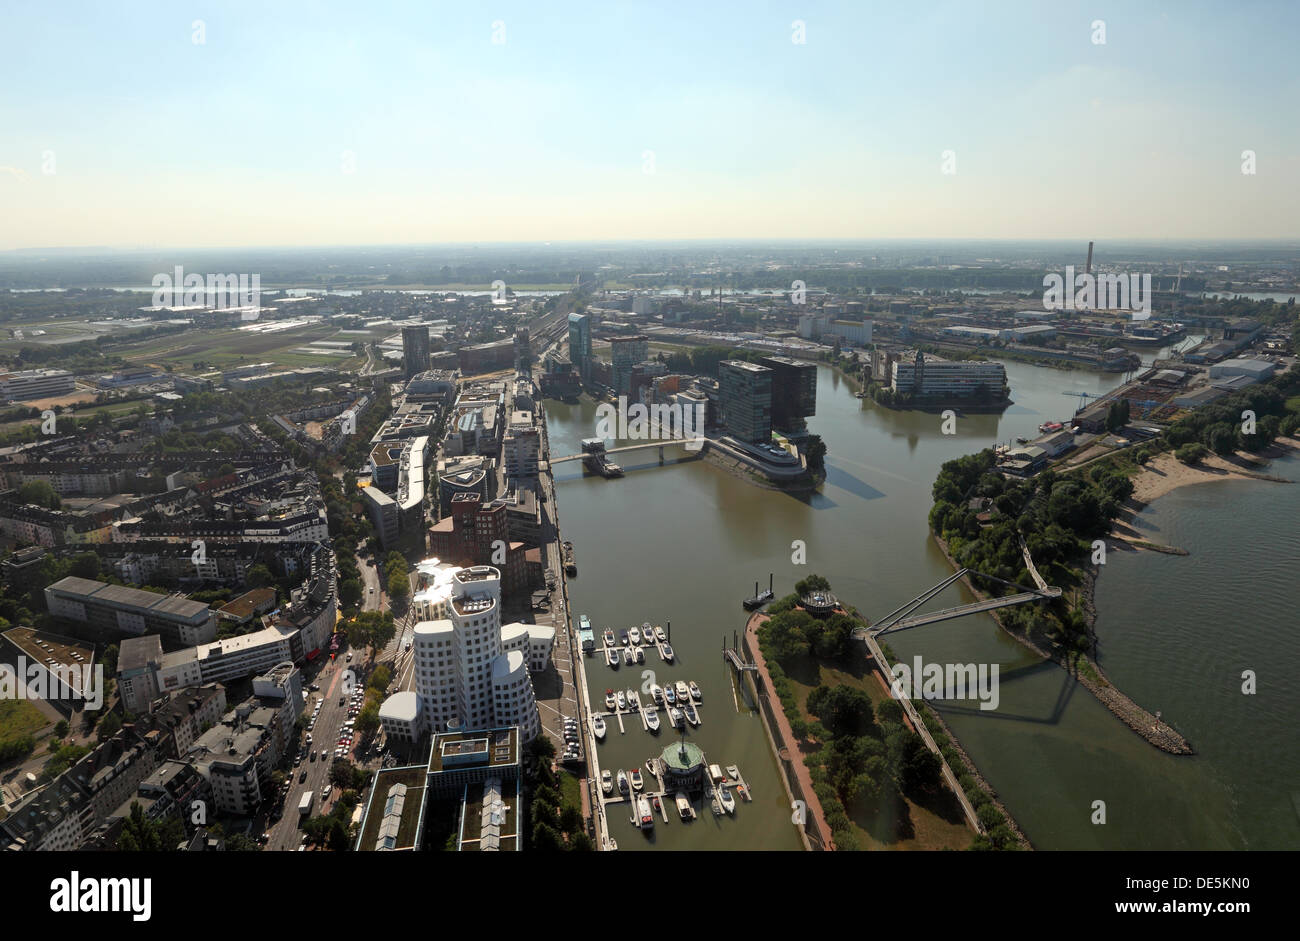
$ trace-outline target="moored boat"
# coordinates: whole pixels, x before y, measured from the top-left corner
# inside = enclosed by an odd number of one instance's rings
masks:
[[[664,691],[656,682],[650,686],[650,693],[653,700],[657,705],[664,705]]]
[[[615,645],[615,636],[612,629],[605,629],[603,636],[604,642],[606,647],[611,647]]]
[[[655,636],[658,642],[662,643],[666,641],[666,634],[661,626],[655,626],[654,630]]]
[[[622,711],[627,709],[627,702],[625,693],[621,690],[616,692],[615,697],[618,711]]]
[[[668,709],[670,722],[674,728],[682,728],[684,721],[684,717],[682,711],[674,707]]]
[[[606,648],[605,652],[607,664],[616,670],[620,664],[620,658],[616,648]]]
[[[675,683],[674,688],[679,702],[686,703],[690,697],[689,689],[685,682],[680,680]]]
[[[692,814],[690,802],[684,794],[678,792],[675,796],[675,803],[680,817],[683,821],[691,819]]]
[[[722,808],[729,814],[734,813],[735,807],[735,801],[728,788],[720,784],[717,789]]]
[[[664,697],[666,705],[673,706],[677,704],[677,697],[675,691],[671,685],[664,688]]]
[[[649,800],[643,796],[638,798],[636,802],[638,823],[642,829],[652,829],[654,825],[654,817]]]
[[[634,664],[634,656],[631,647],[623,647],[623,659],[625,664],[630,666]]]
[[[626,796],[629,792],[629,787],[627,773],[621,769],[617,773],[617,785],[620,792]]]
[[[616,704],[616,698],[613,689],[607,689],[606,691],[605,702],[608,709],[613,710]]]
[[[644,664],[645,660],[644,652],[641,647],[634,647],[634,660],[636,664]]]
[[[606,732],[606,726],[603,718],[598,716],[592,720],[592,729],[596,739],[600,741],[604,739]]]
[[[661,724],[657,710],[651,709],[646,711],[645,715],[647,726],[651,732],[657,732],[660,728]]]
[[[700,688],[696,682],[692,680],[689,682],[688,687],[691,698],[696,702],[702,702],[702,693]]]
[[[639,768],[631,770],[630,779],[631,786],[637,791],[642,791],[644,784],[643,779]]]
[[[694,726],[700,726],[700,719],[694,704],[689,702],[683,703],[682,710],[687,720]]]
[[[633,626],[628,633],[629,640],[632,645],[639,645],[641,642],[641,637],[640,628]]]
[[[670,644],[665,643],[662,648],[662,656],[665,661],[671,663],[674,659],[674,653]]]
[[[634,711],[639,710],[640,706],[640,702],[638,694],[632,689],[629,688],[626,693],[628,708]]]
[[[738,767],[734,765],[728,765],[725,770],[730,777],[734,780],[739,780],[740,777]]]
[[[710,764],[708,770],[710,778],[715,781],[724,781],[725,777],[719,765],[715,764]]]

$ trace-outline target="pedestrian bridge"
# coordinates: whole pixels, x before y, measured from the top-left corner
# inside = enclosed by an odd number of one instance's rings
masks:
[[[911,600],[870,626],[856,629],[854,635],[876,637],[882,635],[964,616],[1022,604],[1059,598],[1062,592],[1060,588],[1046,585],[1030,560],[1030,570],[1041,587],[1031,589],[987,574],[964,568]],[[921,614],[911,614],[955,582],[968,575],[1021,589],[1019,593],[951,607]]]
[[[635,451],[652,448],[663,448],[669,446],[680,446],[697,454],[702,454],[705,437],[685,439],[680,438],[651,441],[604,450],[602,454],[609,455]],[[551,465],[583,459],[593,455],[584,452],[549,459]]]

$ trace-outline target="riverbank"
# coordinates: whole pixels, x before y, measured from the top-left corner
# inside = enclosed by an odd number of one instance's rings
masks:
[[[1233,479],[1244,480],[1251,479],[1290,484],[1289,479],[1249,469],[1267,465],[1269,459],[1300,452],[1300,439],[1282,437],[1275,440],[1271,446],[1259,455],[1238,452],[1230,457],[1209,454],[1196,465],[1183,464],[1170,451],[1156,455],[1141,468],[1133,478],[1134,491],[1114,521],[1108,537],[1129,547],[1185,555],[1184,550],[1151,542],[1143,537],[1135,523],[1138,515],[1153,501],[1178,489],[1195,484]]]
[[[1081,669],[1078,663],[1061,652],[1045,650],[1023,632],[1008,627],[996,609],[988,613],[1003,631],[1022,645],[1044,659],[1059,664],[1113,714],[1134,731],[1156,747],[1171,754],[1188,755],[1195,753],[1191,743],[1169,725],[1143,708],[1111,684],[1093,657],[1082,653],[1076,654],[1086,663],[1086,669]],[[1089,612],[1089,632],[1093,631],[1092,586],[1086,582],[1092,573],[1085,568],[1085,612]],[[962,570],[952,557],[946,542],[939,534],[931,533],[932,537],[954,570]],[[960,579],[978,601],[988,600],[988,596],[977,587],[967,575]]]
[[[818,472],[809,471],[805,477],[787,482],[775,482],[761,474],[745,462],[730,456],[714,448],[706,448],[702,460],[733,476],[764,489],[798,495],[809,494],[816,491],[823,483],[826,475],[824,469]]]

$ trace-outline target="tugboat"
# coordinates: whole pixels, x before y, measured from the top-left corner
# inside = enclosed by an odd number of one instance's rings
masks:
[[[750,611],[755,610],[774,599],[774,593],[772,587],[772,573],[769,574],[769,589],[759,592],[759,583],[755,582],[755,592],[754,596],[743,601],[742,605],[745,609]]]

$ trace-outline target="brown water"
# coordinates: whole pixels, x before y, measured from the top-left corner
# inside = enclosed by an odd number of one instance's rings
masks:
[[[616,809],[611,815],[612,832],[624,849],[655,845],[678,849],[796,849],[798,845],[776,766],[756,712],[734,702],[731,676],[720,655],[723,639],[744,626],[743,598],[774,571],[777,595],[788,593],[797,579],[814,571],[829,578],[836,593],[874,620],[952,573],[926,532],[931,485],[943,461],[1036,432],[1040,422],[1068,418],[1082,390],[1097,395],[1117,385],[1119,376],[1063,371],[1012,362],[1006,364],[1014,403],[1004,414],[959,417],[955,435],[942,435],[939,415],[889,411],[854,398],[848,384],[827,368],[819,370],[818,415],[809,424],[829,445],[828,479],[821,493],[802,499],[752,486],[700,460],[660,466],[655,451],[617,456],[627,476],[614,480],[583,476],[578,463],[558,466],[557,507],[564,535],[575,543],[580,575],[569,582],[573,614],[588,613],[596,630],[671,621],[677,664],[668,668],[651,655],[646,666],[611,670],[595,657],[587,660],[589,695],[599,704],[606,688],[642,687],[642,670],[656,670],[658,680],[696,679],[703,689],[702,726],[690,734],[714,764],[737,764],[754,789],[755,803],[739,805],[735,817],[715,820],[706,807],[694,824],[659,824],[648,841]],[[1137,737],[1056,666],[1040,664],[985,616],[971,616],[893,635],[890,646],[901,656],[944,662],[1000,664],[1000,708],[982,712],[969,702],[941,704],[949,725],[1036,846],[1043,848],[1217,848],[1243,845],[1233,795],[1224,783],[1222,766],[1208,755],[1192,759],[1168,757]],[[627,735],[613,725],[599,753],[602,768],[638,768],[675,738],[666,726],[657,737],[626,721]],[[546,404],[552,454],[574,453],[595,428],[594,402]],[[1155,710],[1165,700],[1159,682],[1133,690],[1139,701]],[[808,564],[792,565],[792,541],[806,543]],[[1107,802],[1107,824],[1090,822],[1096,800]],[[950,588],[931,607],[971,600]],[[1166,709],[1166,717],[1182,728],[1178,709]],[[1177,650],[1167,652],[1171,670],[1179,669]]]

